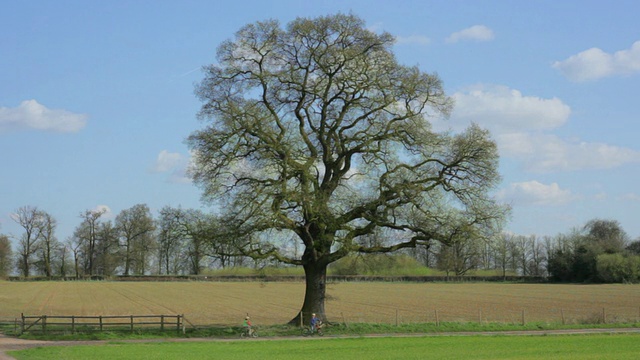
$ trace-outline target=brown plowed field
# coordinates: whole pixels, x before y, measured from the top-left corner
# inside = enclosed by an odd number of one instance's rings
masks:
[[[640,285],[561,285],[539,284],[465,283],[398,283],[362,282],[358,283],[334,283],[328,285],[326,309],[329,319],[340,322],[354,322],[399,323],[444,321],[467,322],[506,322],[517,323],[537,321],[573,323],[584,322],[596,322],[604,317],[608,323],[640,321]],[[198,325],[227,324],[238,325],[246,313],[250,314],[255,324],[274,324],[288,322],[299,310],[304,294],[304,284],[299,282],[71,282],[0,282],[0,320],[18,318],[22,312],[26,315],[140,315],[183,314],[190,323]]]

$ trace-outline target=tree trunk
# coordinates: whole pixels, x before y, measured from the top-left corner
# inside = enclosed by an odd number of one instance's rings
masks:
[[[74,254],[74,261],[75,275],[76,279],[79,279],[80,276],[79,271],[79,258],[77,254]]]
[[[29,277],[29,256],[23,253],[22,256],[22,270],[21,268],[24,277],[26,278]]]
[[[125,253],[125,263],[124,276],[129,276],[129,274],[131,266],[131,247],[130,240],[128,239],[126,240]]]
[[[303,266],[305,273],[305,280],[306,284],[304,301],[300,312],[288,323],[294,325],[300,325],[302,321],[303,325],[308,325],[313,313],[323,322],[327,321],[325,312],[326,284],[327,263],[315,260],[317,261],[311,261]]]

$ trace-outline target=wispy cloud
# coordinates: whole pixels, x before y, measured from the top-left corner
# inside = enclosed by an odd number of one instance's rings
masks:
[[[556,183],[544,184],[534,180],[533,181],[513,183],[506,188],[499,191],[497,194],[499,200],[516,205],[538,205],[557,206],[566,204],[579,198],[579,196],[572,194],[570,190],[563,189]]]
[[[434,121],[434,129],[445,130],[447,126],[456,132],[474,122],[490,130],[497,142],[501,156],[517,160],[525,170],[537,173],[561,171],[592,170],[609,169],[640,162],[640,152],[632,149],[596,142],[588,142],[573,138],[564,138],[552,133],[567,123],[571,113],[571,108],[558,98],[544,98],[523,95],[520,91],[497,85],[477,85],[452,94],[456,102],[456,106],[448,123],[443,121]]]
[[[629,201],[636,202],[640,203],[640,194],[639,194],[631,192],[629,193],[627,193],[620,196],[620,199],[623,200]]]
[[[553,68],[557,69],[566,77],[572,81],[579,82],[590,81],[612,76],[640,73],[640,41],[636,41],[629,49],[621,50],[614,53],[610,54],[598,48],[592,48],[579,53],[568,58],[562,61],[557,61],[552,64]]]
[[[456,43],[462,41],[470,41],[483,42],[493,40],[495,36],[493,30],[483,25],[474,25],[474,26],[467,28],[457,32],[452,33],[452,34],[444,40],[448,43]]]
[[[155,162],[150,170],[157,173],[170,173],[168,181],[174,183],[187,183],[191,182],[191,178],[188,176],[187,169],[192,159],[179,153],[173,153],[163,149],[158,155]]]
[[[511,134],[500,134],[497,138],[501,154],[521,161],[526,170],[539,173],[543,172],[589,170],[599,170],[616,168],[624,165],[640,163],[640,152],[635,150],[597,142],[588,142],[571,139],[565,139],[553,134],[527,133],[513,133]]]
[[[8,131],[27,130],[51,131],[55,132],[72,133],[80,131],[86,124],[88,117],[86,114],[78,114],[62,109],[50,109],[39,103],[35,100],[27,100],[22,102],[19,106],[14,108],[0,107],[0,132]]]
[[[529,130],[540,130],[557,128],[566,123],[571,113],[570,107],[557,98],[542,98],[534,96],[525,96],[520,91],[499,85],[474,85],[452,95],[455,100],[456,106],[452,115],[452,121],[461,123],[466,125],[470,122],[477,122],[495,132],[503,132]]]
[[[431,39],[429,37],[422,35],[411,35],[406,37],[402,36],[397,36],[396,39],[396,43],[399,44],[403,45],[408,44],[427,45],[431,43]]]
[[[179,153],[172,153],[166,150],[162,150],[158,155],[155,163],[152,168],[152,172],[165,172],[169,171],[173,169],[184,162],[184,156]]]

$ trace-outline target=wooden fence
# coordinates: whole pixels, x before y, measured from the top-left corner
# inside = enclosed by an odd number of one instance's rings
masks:
[[[26,316],[21,313],[20,326],[20,333],[31,331],[38,331],[43,333],[65,331],[103,331],[107,330],[114,331],[133,331],[137,329],[158,329],[162,331],[174,330],[178,332],[185,332],[185,322],[184,315],[136,315],[114,316],[52,316],[48,315],[34,316]]]

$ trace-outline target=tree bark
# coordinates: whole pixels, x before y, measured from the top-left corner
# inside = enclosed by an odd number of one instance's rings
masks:
[[[313,312],[322,322],[327,322],[324,305],[326,296],[326,283],[327,263],[322,261],[314,260],[304,265],[306,287],[305,288],[305,296],[301,311],[288,323],[294,325],[299,325],[302,323],[308,326]]]

